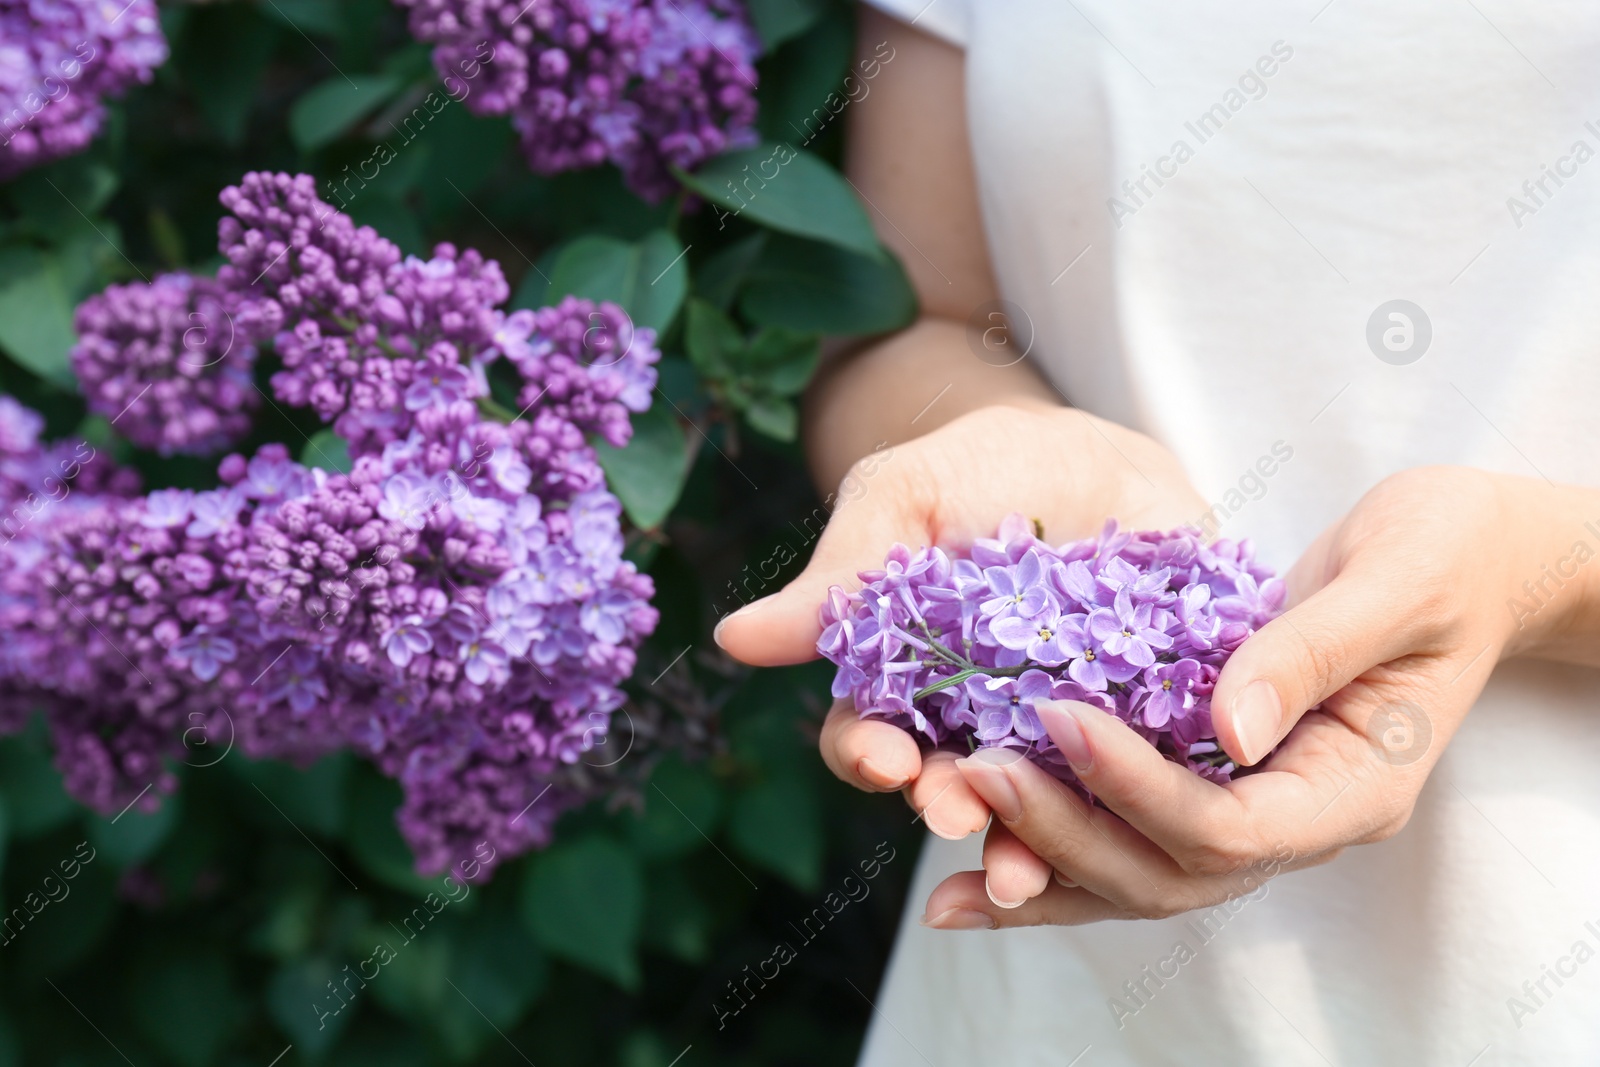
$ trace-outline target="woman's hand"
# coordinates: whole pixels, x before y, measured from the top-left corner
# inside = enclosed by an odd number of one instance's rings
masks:
[[[973,411],[931,432],[860,460],[841,484],[837,506],[805,571],[782,591],[740,609],[718,625],[717,640],[728,652],[747,663],[766,666],[813,660],[821,630],[818,612],[831,585],[859,588],[858,571],[879,568],[894,543],[964,548],[978,537],[991,537],[1004,516],[1019,510],[1042,522],[1047,540],[1060,541],[1094,536],[1111,516],[1128,527],[1165,529],[1197,520],[1205,508],[1169,452],[1145,436],[1074,410],[1045,402],[1022,401]],[[956,752],[923,753],[910,733],[880,720],[863,720],[849,702],[837,702],[824,725],[820,746],[825,763],[844,781],[869,791],[903,790],[934,832],[953,839],[984,828],[990,810],[955,768]],[[1050,869],[1001,829],[989,846],[1034,893],[1048,881]]]
[[[1163,917],[1239,896],[1281,871],[1327,862],[1347,846],[1385,840],[1404,827],[1429,773],[1501,658],[1522,653],[1594,664],[1600,642],[1592,559],[1599,543],[1600,492],[1457,468],[1426,468],[1389,477],[1316,541],[1288,576],[1291,609],[1249,638],[1227,662],[1213,695],[1213,715],[1222,745],[1240,764],[1254,764],[1281,741],[1261,770],[1220,787],[1169,762],[1118,720],[1088,705],[1062,702],[1039,711],[1048,730],[1090,790],[1111,810],[1092,807],[1035,766],[1000,752],[983,752],[954,764],[1003,828],[1054,868],[1055,881],[1014,909],[996,907],[991,898],[1007,871],[985,857],[990,893],[981,871],[953,875],[931,893],[924,922],[942,928],[1084,923],[1106,918]]]

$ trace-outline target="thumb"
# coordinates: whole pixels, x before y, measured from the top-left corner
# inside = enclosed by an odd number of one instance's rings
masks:
[[[893,544],[904,543],[915,549],[929,542],[927,521],[913,519],[917,511],[904,488],[884,486],[869,503],[864,499],[843,500],[835,509],[816,544],[812,558],[801,574],[776,593],[751,601],[721,619],[714,632],[715,642],[733,657],[754,666],[778,666],[808,661],[817,658],[816,644],[823,633],[819,613],[831,587],[838,585],[852,591],[860,586],[859,571],[880,568]],[[759,593],[763,584],[755,573],[735,580],[735,585]],[[785,551],[788,545],[781,545],[774,554]],[[788,561],[798,553],[789,550]]]
[[[1396,609],[1393,582],[1346,572],[1253,634],[1227,660],[1212,696],[1212,715],[1219,743],[1239,765],[1252,765],[1263,759],[1306,713],[1370,669],[1406,654],[1415,644],[1404,620],[1410,613]]]

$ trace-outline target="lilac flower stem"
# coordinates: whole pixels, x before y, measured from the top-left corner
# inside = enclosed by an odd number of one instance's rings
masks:
[[[980,675],[995,677],[1018,677],[1029,670],[1037,669],[1032,663],[1010,667],[986,667],[974,665],[966,667],[959,673],[924,687],[913,694],[913,700],[920,700],[931,694],[962,683],[972,677]]]

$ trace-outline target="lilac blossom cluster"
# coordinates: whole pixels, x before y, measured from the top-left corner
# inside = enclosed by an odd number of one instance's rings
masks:
[[[217,454],[242,438],[251,426],[250,412],[260,401],[251,377],[256,355],[255,348],[239,339],[227,306],[227,293],[215,280],[172,272],[148,282],[112,286],[79,305],[74,319],[79,338],[71,353],[72,366],[92,411],[115,421],[116,430],[132,442],[163,454]]]
[[[1121,719],[1169,758],[1215,781],[1227,781],[1235,769],[1216,743],[1209,698],[1228,654],[1281,609],[1283,583],[1254,559],[1249,541],[1203,544],[1196,530],[1124,533],[1110,522],[1098,538],[1053,547],[1036,536],[1030,522],[1015,514],[1004,521],[995,539],[976,540],[967,558],[955,558],[938,548],[893,548],[880,571],[863,572],[857,593],[834,587],[821,610],[820,652],[837,666],[833,696],[852,698],[862,715],[898,723],[931,744],[1015,748],[1067,782],[1077,781],[1034,710],[1039,701],[1065,699],[1088,702]]]
[[[726,149],[754,144],[757,40],[737,0],[551,0],[532,5],[519,0],[395,0],[409,11],[411,33],[435,46],[435,65],[446,79],[490,45],[494,59],[487,81],[466,105],[482,114],[511,115],[531,167],[543,175],[614,162],[637,194],[656,201],[677,188],[670,167],[689,169]]]
[[[154,0],[108,3],[101,0],[0,0],[0,179],[6,179],[30,167],[83,150],[98,133],[104,119],[104,98],[119,96],[134,84],[147,83],[169,54]]]
[[[0,618],[9,642],[29,651],[0,675],[0,717],[13,726],[30,706],[46,709],[69,790],[104,812],[156,799],[176,784],[169,768],[195,737],[239,738],[246,753],[305,761],[336,750],[355,750],[399,782],[405,798],[397,819],[422,871],[435,871],[486,839],[503,858],[546,842],[558,813],[585,798],[561,771],[604,739],[640,642],[655,628],[652,582],[623,557],[620,503],[607,490],[589,435],[622,445],[631,437],[630,412],[647,408],[655,383],[653,333],[634,329],[616,306],[582,301],[508,315],[498,264],[442,244],[431,259],[402,258],[391,244],[316,199],[309,176],[252,174],[221,196],[230,212],[218,230],[226,263],[217,277],[244,342],[273,344],[285,366],[272,382],[280,400],[310,407],[347,437],[353,464],[346,474],[300,465],[281,444],[223,458],[214,490],[164,489],[141,497],[104,491],[32,530],[25,546],[0,551]],[[503,413],[488,395],[489,367],[501,358],[520,383],[522,413]],[[37,425],[0,418],[0,443],[37,437]]]

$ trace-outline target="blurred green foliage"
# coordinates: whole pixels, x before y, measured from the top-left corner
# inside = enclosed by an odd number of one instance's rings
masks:
[[[656,578],[662,621],[630,686],[629,716],[685,740],[670,756],[619,724],[602,759],[633,767],[632,788],[563,820],[552,848],[503,866],[489,885],[466,888],[416,876],[393,822],[397,787],[349,756],[302,768],[254,762],[216,745],[192,748],[178,794],[153,814],[91,815],[64,796],[40,726],[0,744],[0,888],[0,1064],[279,1064],[615,1064],[621,1067],[851,1063],[884,962],[916,851],[909,813],[834,783],[814,754],[829,670],[746,671],[716,652],[710,629],[776,558],[787,563],[760,591],[775,590],[810,554],[818,506],[795,446],[795,398],[815,368],[819,334],[891,330],[915,314],[911,290],[837,170],[841,124],[810,122],[850,69],[853,14],[843,0],[754,0],[751,15],[770,53],[760,62],[764,144],[683,177],[697,194],[650,206],[629,195],[611,169],[541,179],[526,171],[509,125],[448,105],[350,201],[349,212],[415,253],[445,239],[499,259],[523,308],[572,294],[616,300],[661,336],[663,387],[628,448],[603,450],[603,463],[635,526],[629,552]],[[155,458],[110,437],[103,420],[86,420],[67,362],[73,305],[107,284],[178,268],[213,269],[219,190],[249,169],[305,170],[335,180],[394,138],[390,122],[438,87],[430,62],[388,0],[228,0],[163,8],[173,56],[152,85],[120,102],[92,150],[0,185],[0,387],[46,413],[50,433],[83,432],[141,470],[151,487],[212,485],[212,461]],[[349,458],[308,413],[264,404],[253,441],[303,442],[306,461],[337,468]],[[843,880],[887,853],[896,857],[813,939],[795,931]],[[785,942],[795,951],[776,978],[734,1000],[733,987]],[[749,200],[732,190],[764,162],[784,175]]]

